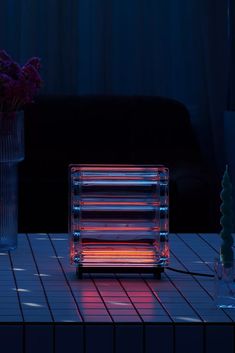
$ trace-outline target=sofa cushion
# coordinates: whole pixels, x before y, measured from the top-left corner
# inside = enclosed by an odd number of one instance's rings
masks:
[[[170,168],[170,231],[183,231],[190,226],[191,231],[206,231],[216,227],[215,214],[215,201],[213,200],[215,180],[214,174],[206,168],[196,139],[192,127],[188,111],[183,104],[174,100],[162,97],[116,96],[46,96],[37,98],[35,103],[25,108],[25,134],[26,156],[20,167],[20,213],[19,222],[21,231],[46,231],[63,232],[67,231],[68,190],[67,179],[68,164],[73,163],[102,163],[163,164]],[[205,208],[199,217],[196,212],[201,207]]]

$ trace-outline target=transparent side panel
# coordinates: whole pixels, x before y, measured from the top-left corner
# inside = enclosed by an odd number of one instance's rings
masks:
[[[72,263],[80,264],[86,267],[118,267],[152,267],[167,264],[169,256],[168,237],[168,169],[164,167],[150,166],[128,166],[110,165],[106,166],[84,165],[74,165],[69,168],[70,188],[70,220],[69,224],[70,240],[70,255]]]

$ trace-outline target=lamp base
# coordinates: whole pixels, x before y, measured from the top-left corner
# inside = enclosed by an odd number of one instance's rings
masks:
[[[76,275],[78,279],[82,279],[84,273],[144,273],[152,273],[155,279],[161,279],[161,273],[164,272],[164,267],[151,267],[147,268],[139,267],[85,267],[81,265],[78,265],[76,269]]]

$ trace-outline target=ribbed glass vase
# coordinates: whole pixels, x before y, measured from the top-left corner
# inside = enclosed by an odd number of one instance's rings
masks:
[[[17,245],[18,223],[18,163],[24,159],[24,116],[23,112],[0,112],[0,251],[14,250]]]

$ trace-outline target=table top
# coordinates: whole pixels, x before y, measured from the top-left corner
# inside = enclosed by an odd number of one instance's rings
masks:
[[[175,272],[165,269],[161,280],[155,279],[149,274],[85,274],[82,280],[77,279],[75,273],[75,267],[69,264],[68,248],[69,246],[67,234],[19,234],[18,249],[9,253],[0,253],[0,323],[6,322],[75,323],[172,323],[196,324],[209,323],[233,323],[235,319],[235,310],[216,308],[213,298],[214,279]],[[171,251],[170,260],[170,267],[186,271],[205,273],[212,275],[214,258],[218,255],[220,240],[218,234],[170,234],[169,238]]]

